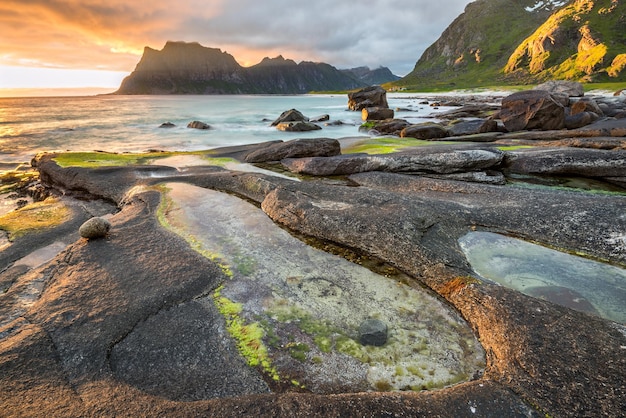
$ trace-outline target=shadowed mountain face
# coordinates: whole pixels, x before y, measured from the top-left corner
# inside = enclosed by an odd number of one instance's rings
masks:
[[[549,79],[566,79],[589,82],[626,81],[626,5],[616,0],[575,0],[571,1],[507,0],[478,0],[469,4],[461,15],[444,31],[439,39],[425,51],[412,72],[395,84],[414,88],[427,87],[456,87],[507,84],[535,83]]]
[[[300,94],[314,91],[345,90],[363,87],[367,84],[350,74],[346,74],[332,66],[324,63],[302,62],[298,64],[281,56],[272,59],[266,58],[259,64],[249,67],[243,67],[238,64],[233,56],[218,49],[204,47],[197,43],[168,42],[161,51],[146,47],[143,56],[133,72],[123,80],[117,94]]]

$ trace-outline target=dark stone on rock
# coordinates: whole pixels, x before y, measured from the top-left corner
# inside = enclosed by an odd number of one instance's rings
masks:
[[[174,123],[168,122],[164,122],[158,127],[161,128],[172,128],[176,126]]]
[[[573,81],[559,80],[552,80],[536,86],[534,89],[537,90],[543,90],[547,91],[551,93],[558,93],[565,94],[570,97],[580,97],[584,96],[584,88],[582,84],[578,82]]]
[[[599,117],[596,113],[590,112],[583,112],[575,113],[570,115],[565,118],[565,127],[568,129],[577,129],[589,125],[599,119]]]
[[[529,90],[515,93],[504,98],[502,102],[502,108],[500,113],[500,117],[508,131],[516,131],[537,129],[544,130],[555,130],[562,129],[565,125],[565,108],[553,98],[549,92],[542,90]]]
[[[359,339],[362,345],[383,346],[387,342],[388,334],[388,329],[387,324],[377,319],[367,319],[360,324],[359,329]]]
[[[362,120],[367,121],[378,121],[382,120],[391,119],[394,117],[394,111],[388,108],[374,107],[368,107],[363,109],[362,110]]]
[[[626,176],[626,151],[574,148],[541,149],[531,149],[519,152],[515,151],[507,152],[504,164],[505,170],[510,173],[523,174],[566,175],[589,177],[608,177],[615,176],[619,177]]]
[[[289,122],[307,122],[310,120],[299,111],[295,109],[289,109],[291,110],[284,111],[277,119],[272,122],[271,126],[276,126],[282,123]]]
[[[79,231],[80,236],[84,238],[90,239],[94,239],[106,237],[111,227],[111,223],[107,219],[99,217],[95,217],[88,220],[80,226]]]
[[[449,134],[446,128],[439,124],[430,122],[425,123],[417,124],[408,126],[401,131],[400,136],[404,138],[408,137],[427,140],[434,139],[446,138]]]
[[[314,156],[326,157],[338,155],[342,152],[339,141],[335,139],[325,138],[315,138],[313,139],[298,139],[286,142],[274,143],[262,148],[253,151],[245,156],[245,161],[249,163],[258,163],[272,161],[279,161],[285,158],[315,157]]]
[[[330,116],[327,114],[323,114],[325,115],[321,115],[314,117],[309,120],[311,122],[323,122],[328,121],[330,120]]]
[[[318,125],[310,122],[302,121],[297,121],[293,122],[282,122],[276,125],[276,129],[287,132],[303,132],[317,130],[323,129]]]
[[[286,159],[281,161],[282,165],[291,172],[320,176],[339,175],[345,175],[370,171],[404,172],[415,173],[435,173],[444,174],[471,171],[479,171],[499,165],[503,158],[503,153],[496,150],[473,149],[450,151],[430,150],[382,155],[351,154],[325,158],[317,157],[294,159]]]
[[[200,121],[192,121],[186,126],[189,128],[204,130],[206,130],[210,129],[210,125]]]
[[[487,119],[471,119],[469,120],[461,120],[447,126],[447,129],[450,136],[457,136],[468,135],[491,132],[497,132],[498,128],[497,122],[495,120]]]
[[[360,111],[365,108],[370,107],[374,107],[389,108],[386,96],[386,90],[379,86],[370,86],[372,87],[367,87],[355,92],[348,93],[348,109],[355,111]]]
[[[341,126],[345,124],[345,123],[340,120],[336,120],[328,122],[327,122],[323,125],[326,126]]]

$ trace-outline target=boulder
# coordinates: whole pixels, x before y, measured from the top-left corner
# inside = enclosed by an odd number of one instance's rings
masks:
[[[536,129],[545,130],[555,130],[562,129],[565,125],[565,108],[558,102],[554,98],[548,91],[542,90],[530,90],[515,93],[506,97],[502,101],[502,108],[500,113],[500,117],[508,131],[516,131]]]
[[[374,107],[367,107],[362,109],[362,120],[367,121],[374,121],[390,119],[394,118],[394,111],[388,108]]]
[[[496,132],[498,131],[498,126],[496,120],[486,119],[467,119],[465,120],[460,120],[450,124],[447,128],[450,136],[457,136],[479,134],[479,133]]]
[[[383,346],[387,342],[388,332],[387,324],[377,319],[367,319],[360,324],[359,329],[359,339],[362,345]]]
[[[573,81],[559,80],[553,80],[539,85],[534,88],[536,90],[543,90],[547,91],[551,93],[560,93],[565,94],[570,97],[580,97],[584,96],[584,89],[582,84],[578,82]]]
[[[381,135],[395,135],[399,136],[401,131],[405,128],[411,124],[407,121],[402,119],[393,119],[380,122],[373,126],[371,129],[375,131]]]
[[[449,119],[451,120],[463,118],[486,118],[493,115],[495,112],[499,111],[500,107],[496,105],[483,103],[479,103],[475,104],[471,104],[465,105],[459,108],[435,114],[438,119]]]
[[[110,229],[111,223],[107,219],[100,217],[95,217],[88,220],[81,225],[79,229],[79,233],[81,237],[89,239],[93,239],[102,238],[106,236]]]
[[[191,128],[195,129],[206,130],[210,129],[210,125],[200,121],[191,121],[187,126],[187,128]]]
[[[325,138],[314,138],[310,139],[298,139],[286,142],[272,143],[267,146],[253,151],[245,156],[245,161],[249,163],[258,163],[272,161],[279,161],[285,158],[296,158],[320,156],[323,157],[339,155],[341,153],[341,149],[339,141],[335,139]]]
[[[275,120],[271,124],[271,126],[276,126],[282,123],[287,122],[307,122],[310,120],[301,113],[301,112],[295,109],[291,109],[286,111],[285,111]]]
[[[326,114],[322,115],[320,115],[312,118],[311,117],[310,122],[322,122],[329,121],[330,119],[330,115]]]
[[[281,131],[290,132],[303,132],[323,129],[319,125],[306,121],[293,121],[289,122],[282,122],[276,125],[276,128]]]
[[[426,140],[444,138],[450,135],[449,134],[446,128],[439,124],[430,122],[407,126],[400,132],[400,136],[404,138],[407,137]]]
[[[585,97],[579,100],[575,101],[571,106],[571,114],[586,112],[592,112],[600,116],[603,116],[603,111],[599,105],[594,99]]]
[[[360,111],[364,108],[371,107],[389,108],[386,96],[386,90],[379,86],[370,86],[348,94],[348,109],[355,111]]]
[[[588,125],[594,122],[600,118],[596,113],[585,111],[583,112],[573,113],[565,118],[565,127],[568,129],[577,129]]]

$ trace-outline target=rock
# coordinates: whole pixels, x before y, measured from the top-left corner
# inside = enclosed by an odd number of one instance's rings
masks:
[[[426,139],[424,140],[444,138],[450,135],[449,134],[446,128],[439,124],[430,122],[418,124],[408,126],[401,131],[400,136],[404,138],[409,137],[419,139]]]
[[[172,128],[176,126],[174,123],[168,122],[164,122],[158,127],[161,128]]]
[[[376,131],[379,135],[395,135],[399,136],[401,131],[405,128],[411,124],[407,121],[402,119],[393,119],[391,120],[382,121],[374,125],[372,129]]]
[[[436,117],[439,119],[450,119],[473,118],[486,118],[493,115],[496,112],[500,110],[500,106],[489,104],[480,103],[476,104],[471,104],[463,106],[458,109],[455,109],[437,114]]]
[[[314,117],[309,120],[311,122],[323,122],[328,121],[330,120],[330,116],[327,114],[323,114],[325,115],[321,115]]]
[[[359,340],[363,345],[382,346],[387,342],[388,332],[388,328],[385,323],[377,319],[367,319],[360,324],[359,329]]]
[[[200,121],[191,121],[187,126],[187,128],[191,128],[195,129],[206,130],[210,129],[210,125]]]
[[[626,89],[621,89],[619,90],[615,91],[613,95],[616,96],[626,96]]]
[[[286,142],[275,143],[271,144],[266,147],[253,151],[245,156],[245,161],[249,163],[257,163],[271,161],[279,161],[285,158],[295,158],[319,156],[325,157],[338,155],[342,152],[339,141],[335,139],[325,138],[316,138],[314,139],[298,139]]]
[[[379,86],[371,86],[348,94],[348,109],[355,111],[360,111],[365,108],[370,107],[390,108],[389,107],[386,97],[386,90]]]
[[[483,170],[497,166],[502,162],[504,154],[496,150],[471,149],[446,151],[436,150],[422,150],[411,152],[381,155],[349,154],[326,158],[318,157],[291,159],[285,159],[281,161],[282,165],[291,172],[318,176],[329,175],[346,175],[371,171],[379,171],[413,173],[433,173],[444,174]]]
[[[577,129],[588,125],[594,122],[600,118],[596,113],[584,111],[586,112],[582,112],[574,113],[570,115],[565,118],[565,127],[568,129]]]
[[[571,114],[574,114],[584,112],[592,112],[600,116],[603,116],[603,111],[599,105],[595,100],[591,98],[584,97],[574,102],[571,106]]]
[[[472,119],[468,120],[461,120],[446,126],[450,136],[455,136],[468,135],[491,132],[497,132],[498,128],[497,122],[495,120],[485,119]]]
[[[565,108],[553,98],[551,94],[544,90],[530,90],[515,93],[504,98],[502,102],[502,108],[500,113],[500,117],[508,131],[516,131],[536,129],[545,130],[553,130],[562,129],[565,125]]]
[[[319,125],[306,121],[294,121],[290,122],[282,122],[276,125],[276,128],[281,131],[290,132],[303,132],[323,129]]]
[[[565,94],[570,97],[580,97],[584,96],[584,89],[582,84],[578,82],[562,80],[553,80],[539,85],[534,88],[534,90],[543,90],[547,91],[551,93],[560,93]]]
[[[88,220],[81,225],[79,229],[79,233],[81,237],[89,239],[93,239],[102,238],[106,236],[110,229],[111,225],[107,219],[99,217],[95,217]]]
[[[531,174],[591,177],[626,177],[626,152],[622,151],[576,148],[559,148],[557,149],[532,149],[518,152],[514,151],[507,153],[503,164],[507,172],[518,174]]]
[[[271,126],[276,126],[282,123],[287,122],[307,122],[310,120],[301,113],[301,112],[295,109],[289,109],[291,110],[284,111],[277,119],[272,122]]]
[[[374,121],[390,119],[394,118],[394,111],[388,108],[374,107],[367,107],[362,109],[362,120],[367,121]]]

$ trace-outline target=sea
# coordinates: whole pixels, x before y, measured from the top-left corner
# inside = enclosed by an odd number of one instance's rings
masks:
[[[268,141],[318,137],[339,138],[368,136],[358,130],[362,122],[361,113],[347,110],[347,94],[285,96],[271,95],[126,96],[108,95],[73,97],[44,97],[0,98],[0,164],[5,167],[30,160],[36,154],[43,151],[77,151],[144,152],[150,150],[179,151],[193,151]],[[328,114],[331,122],[342,121],[339,126],[327,126],[322,122],[322,130],[303,133],[282,132],[269,125],[283,112],[290,109],[297,109],[309,118]],[[433,119],[431,115],[447,108],[434,108],[425,103],[426,95],[399,94],[388,96],[389,107],[397,109],[396,116],[416,123]],[[212,129],[202,130],[187,128],[188,123],[196,120],[209,124]],[[174,128],[160,128],[164,122],[174,123]]]

